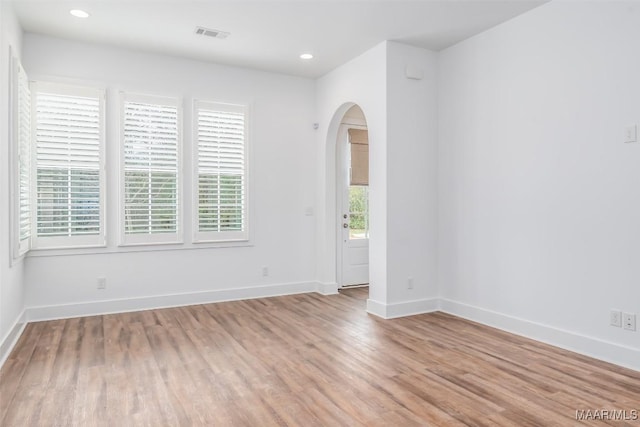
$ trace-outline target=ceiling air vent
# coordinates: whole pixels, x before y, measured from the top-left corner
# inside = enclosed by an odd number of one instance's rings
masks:
[[[220,31],[222,30],[209,29],[202,27],[196,27],[195,32],[198,36],[199,35],[216,38],[221,39],[225,39],[229,36],[230,32]]]

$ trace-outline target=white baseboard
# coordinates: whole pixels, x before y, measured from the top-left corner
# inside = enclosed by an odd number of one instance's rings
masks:
[[[316,292],[322,295],[333,295],[338,294],[338,284],[334,282],[326,283],[318,282]]]
[[[4,365],[9,355],[15,346],[18,340],[22,334],[25,328],[27,323],[25,320],[25,312],[23,311],[18,317],[11,328],[6,335],[0,342],[0,368]]]
[[[203,304],[227,301],[240,300],[305,293],[316,292],[318,288],[318,282],[301,282],[231,289],[154,296],[112,300],[96,301],[72,304],[30,307],[26,307],[25,312],[27,321],[41,321],[136,311]]]
[[[601,360],[635,370],[640,371],[640,349],[626,346],[583,335],[542,324],[447,299],[440,299],[440,307],[441,311],[476,322],[490,326],[512,333]]]
[[[609,342],[482,308],[446,299],[430,298],[389,304],[385,304],[371,299],[367,299],[367,312],[385,319],[389,319],[437,311],[441,311],[542,342],[635,370],[640,371],[640,349]],[[0,368],[5,361],[21,335],[28,321],[39,321],[182,306],[314,292],[326,295],[336,294],[338,288],[336,283],[301,282],[231,289],[124,299],[88,302],[73,304],[33,307],[27,307],[0,343]]]
[[[375,315],[384,319],[389,319],[414,315],[427,313],[437,311],[439,306],[437,298],[429,298],[431,299],[426,299],[407,301],[398,303],[386,304],[370,299],[367,300],[367,312],[371,314]]]

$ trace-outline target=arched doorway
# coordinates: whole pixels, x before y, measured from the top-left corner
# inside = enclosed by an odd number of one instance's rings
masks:
[[[340,165],[345,165],[338,158],[340,153],[339,134],[345,115],[356,103],[346,101],[335,105],[330,110],[326,128],[322,135],[324,167],[321,173],[320,188],[322,196],[323,209],[319,210],[319,225],[322,232],[318,234],[319,263],[318,268],[321,293],[328,294],[337,293],[340,286],[339,274],[340,270],[338,246],[345,243],[338,238],[344,226],[344,213],[338,199],[343,197],[338,189],[339,185]],[[369,287],[365,295],[367,312],[382,316],[384,304],[386,300],[386,221],[385,152],[384,142],[386,125],[382,112],[377,110],[375,103],[370,105],[365,102],[357,103],[364,115],[369,140],[369,238]]]
[[[343,114],[337,134],[336,147],[336,202],[338,221],[336,240],[337,244],[336,251],[337,282],[339,288],[358,287],[368,286],[369,282],[369,142],[366,118],[361,108],[357,105],[353,105]]]

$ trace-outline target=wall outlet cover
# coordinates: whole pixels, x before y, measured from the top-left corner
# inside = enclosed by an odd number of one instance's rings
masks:
[[[626,330],[635,331],[636,329],[636,315],[631,313],[623,313],[622,315],[623,327]]]

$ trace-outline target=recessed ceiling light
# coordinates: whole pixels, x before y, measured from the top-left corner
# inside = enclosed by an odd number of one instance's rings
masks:
[[[72,16],[79,18],[87,18],[91,15],[90,14],[83,10],[78,9],[74,9],[69,12]]]
[[[309,53],[304,53],[300,55],[300,57],[301,59],[308,60],[313,58],[313,55]]]

